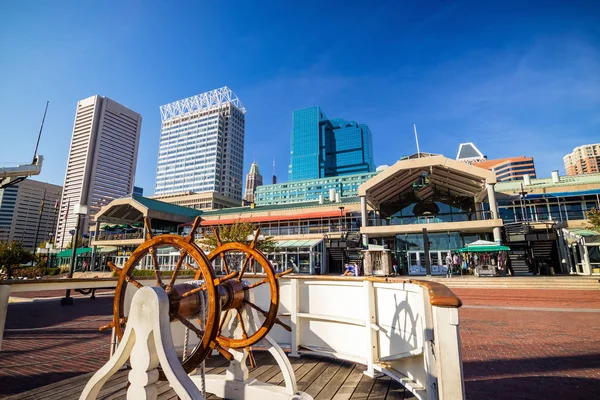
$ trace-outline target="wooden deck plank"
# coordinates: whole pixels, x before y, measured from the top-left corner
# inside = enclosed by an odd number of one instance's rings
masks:
[[[402,399],[404,395],[404,388],[398,383],[387,377],[375,380],[363,375],[364,367],[345,361],[309,355],[290,359],[295,373],[299,390],[304,391],[313,396],[316,400],[331,399],[338,400],[361,399]],[[35,399],[60,400],[78,400],[80,393],[93,374],[90,373],[71,378],[7,398],[7,400],[31,400]],[[261,380],[280,385],[284,384],[283,377],[276,362],[268,352],[255,352],[258,367],[250,371],[250,375]],[[98,399],[103,400],[125,400],[128,370],[122,370],[115,373],[102,389]],[[221,357],[214,357],[207,366],[207,373],[224,373],[229,363]],[[178,398],[167,382],[157,382],[158,399],[163,400]],[[207,399],[219,399],[218,397],[208,394]],[[407,399],[414,397],[407,392]]]
[[[348,362],[344,362],[339,369],[321,391],[315,398],[315,400],[326,399],[332,399],[339,390],[343,384],[354,368],[354,365]]]
[[[386,400],[391,400],[400,399],[404,400],[415,399],[414,395],[403,387],[400,383],[392,379],[386,396]]]
[[[368,397],[374,384],[375,384],[375,380],[363,374],[362,375],[360,381],[356,387],[350,399],[368,399]]]
[[[368,399],[381,400],[385,399],[390,385],[390,378],[386,376],[380,377],[376,379],[374,384],[369,394]]]
[[[364,367],[356,365],[353,365],[353,368],[333,398],[335,400],[346,400],[350,399],[361,379],[363,375]]]

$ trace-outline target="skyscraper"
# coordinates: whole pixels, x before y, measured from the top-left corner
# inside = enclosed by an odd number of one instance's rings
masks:
[[[577,175],[599,173],[600,171],[600,143],[584,145],[575,148],[572,153],[565,155],[563,159],[567,175]]]
[[[260,174],[258,166],[256,162],[253,162],[251,165],[250,170],[246,177],[246,186],[245,190],[244,201],[248,203],[254,203],[255,196],[255,192],[257,187],[263,185],[263,180]]]
[[[165,105],[160,107],[162,122],[159,150],[155,194],[159,195],[186,192],[216,192],[239,202],[242,196],[243,161],[244,153],[245,109],[238,97],[227,87],[218,89]]]
[[[351,174],[371,172],[375,171],[372,149],[372,137],[370,129],[367,125],[339,118],[333,119],[328,119],[319,106],[293,111],[293,127],[291,138],[289,177],[290,181],[321,178]]]
[[[57,185],[27,179],[15,185],[0,189],[0,241],[15,241],[22,242],[25,248],[32,250],[42,242],[52,239],[56,225],[59,201],[61,197],[62,187]]]
[[[75,228],[77,216],[73,211],[75,204],[84,204],[88,206],[88,218],[82,218],[82,233],[87,233],[98,210],[112,200],[132,193],[135,174],[142,119],[141,115],[108,98],[97,95],[78,101],[68,161],[56,235],[56,243],[58,247],[66,246],[72,237],[69,232]]]

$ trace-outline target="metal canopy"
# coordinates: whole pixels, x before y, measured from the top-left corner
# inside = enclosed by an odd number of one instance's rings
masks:
[[[413,159],[401,160],[378,175],[363,184],[359,188],[359,196],[366,196],[367,200],[371,205],[378,206],[385,202],[394,201],[401,195],[408,191],[414,184],[422,180],[426,182],[425,186],[415,190],[421,199],[431,198],[436,190],[455,196],[485,198],[486,192],[486,184],[496,184],[495,173],[484,169],[446,158],[442,156],[432,156]]]

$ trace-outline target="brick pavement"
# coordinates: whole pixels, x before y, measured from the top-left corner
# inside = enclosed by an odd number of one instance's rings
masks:
[[[600,398],[600,313],[566,312],[494,309],[493,305],[554,308],[600,308],[599,291],[480,289],[453,289],[462,299],[465,305],[489,306],[489,308],[464,308],[460,310],[464,371],[467,399],[583,399]],[[99,333],[96,327],[107,322],[111,313],[111,298],[101,297],[94,301],[87,298],[78,298],[72,307],[62,307],[55,301],[10,304],[4,341],[0,355],[0,398],[97,369],[107,361],[109,333]],[[50,330],[15,331],[15,329],[33,328],[64,325]]]

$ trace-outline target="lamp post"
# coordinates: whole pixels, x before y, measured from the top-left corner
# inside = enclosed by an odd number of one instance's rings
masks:
[[[71,260],[70,263],[68,278],[72,278],[75,266],[77,245],[77,240],[79,235],[81,216],[87,214],[87,206],[83,204],[74,204],[74,212],[77,216],[76,225],[73,239]],[[70,289],[66,290],[65,298],[61,299],[61,305],[73,305],[73,300],[70,296]]]
[[[340,232],[344,231],[343,230],[342,228],[343,224],[342,219],[343,217],[343,213],[345,208],[344,206],[339,206],[341,207],[338,207],[340,211]]]

